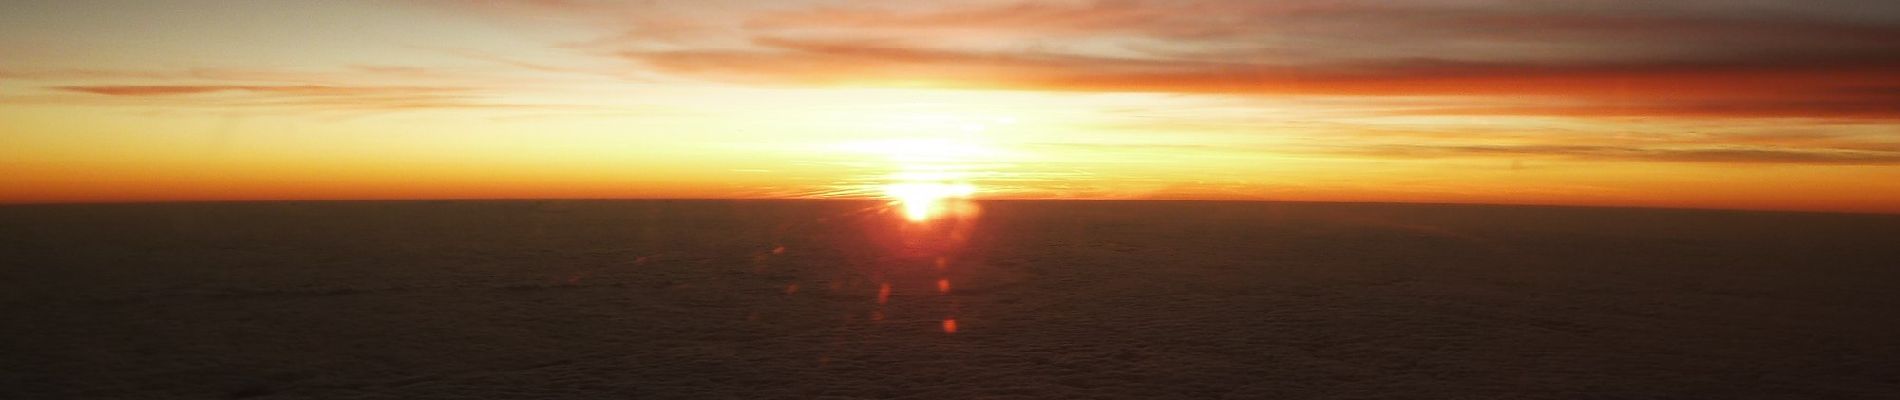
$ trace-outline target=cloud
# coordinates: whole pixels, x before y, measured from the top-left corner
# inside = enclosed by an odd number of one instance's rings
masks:
[[[1073,3],[1051,2],[1029,2],[996,4],[921,11],[905,11],[871,7],[825,7],[769,12],[748,19],[743,26],[755,30],[806,29],[816,27],[859,29],[929,30],[934,29],[1001,30],[1044,33],[1061,32],[1089,34],[1107,31],[1132,31],[1157,30],[1173,16],[1192,11],[1208,11],[1205,3],[1181,6],[1171,10],[1152,7],[1134,1]]]
[[[992,1],[949,4],[920,1],[862,3],[717,1],[670,3],[563,0],[422,2],[522,27],[576,34],[548,35],[550,46],[618,59],[624,71],[517,58],[467,49],[448,52],[525,73],[581,73],[597,79],[650,82],[657,75],[757,85],[898,87],[1067,92],[1125,92],[1264,97],[1321,96],[1351,98],[1444,97],[1464,104],[1394,110],[1406,115],[1541,115],[1575,117],[1614,117],[1899,119],[1900,55],[1900,7],[1835,1],[1533,3],[1449,1],[1394,2],[1319,0],[1272,2],[1195,0]],[[269,80],[284,87],[249,86],[254,82],[212,79],[213,85],[63,85],[65,91],[117,96],[176,96],[221,93],[309,95],[290,91],[351,86],[361,80],[333,77],[313,80]],[[360,70],[393,77],[423,77],[431,71],[388,66]],[[484,86],[468,78],[448,86]]]
[[[305,96],[351,96],[393,94],[439,93],[458,91],[450,88],[420,87],[358,87],[315,85],[101,85],[97,86],[57,86],[51,88],[57,90],[115,96],[166,96],[224,92],[244,92],[248,93]]]
[[[1575,116],[1788,117],[1891,119],[1899,117],[1892,96],[1847,92],[1856,88],[1900,88],[1900,19],[1879,14],[1852,13],[1806,3],[1614,2],[1568,5],[1515,3],[1306,1],[1127,1],[995,2],[946,6],[917,2],[882,2],[877,5],[740,8],[730,22],[702,21],[694,39],[653,40],[643,35],[615,35],[592,44],[649,69],[672,75],[750,84],[822,86],[891,86],[1070,92],[1137,92],[1250,96],[1447,96],[1525,101],[1510,106],[1442,108],[1430,113]],[[601,12],[598,3],[554,5]]]
[[[228,90],[232,87],[209,86],[61,86],[63,87],[52,87],[59,90],[116,96],[155,96],[205,93]]]
[[[1616,115],[1900,118],[1900,101],[1886,91],[1854,91],[1865,88],[1892,88],[1900,82],[1900,57],[1881,55],[1769,55],[1740,59],[1579,63],[1479,62],[1430,59],[1391,60],[1298,66],[1127,58],[1041,52],[989,52],[917,48],[895,43],[759,37],[751,42],[759,48],[740,50],[663,50],[622,52],[623,56],[669,73],[749,83],[804,85],[919,86],[972,89],[1178,93],[1256,95],[1528,97],[1588,102],[1575,106],[1553,107],[1520,101],[1509,106],[1446,108],[1428,111],[1441,114],[1534,114],[1588,116]]]
[[[219,108],[237,107],[291,109],[313,111],[390,111],[436,109],[511,109],[532,110],[566,108],[570,106],[505,103],[489,101],[476,90],[468,88],[414,86],[261,85],[71,85],[47,87],[56,91],[88,95],[80,98],[58,96],[9,100],[34,103]]]
[[[1250,147],[1198,145],[1066,143],[1041,143],[1034,146],[1060,152],[1115,153],[1133,152],[1146,155],[1163,154],[1258,154],[1396,159],[1487,158],[1552,158],[1588,161],[1618,161],[1696,163],[1808,165],[1900,165],[1900,149],[1843,149],[1820,147],[1770,147],[1729,145],[1683,146],[1520,144],[1466,144],[1452,143],[1436,144],[1428,142],[1419,144],[1278,145],[1270,147]]]
[[[1751,164],[1900,165],[1900,151],[1882,151],[1805,148],[1725,147],[1679,148],[1588,145],[1449,145],[1409,144],[1405,145],[1373,145],[1336,148],[1332,152],[1339,154],[1385,158],[1494,157],[1552,157],[1594,160]]]
[[[1279,46],[1310,46],[1351,41],[1350,51],[1372,48],[1431,47],[1431,43],[1533,41],[1566,46],[1601,40],[1639,38],[1651,43],[1745,44],[1754,48],[1785,45],[1790,41],[1828,41],[1838,45],[1893,45],[1900,26],[1807,12],[1822,5],[1797,2],[1770,3],[1752,9],[1731,4],[1699,4],[1676,2],[1666,5],[1646,5],[1639,2],[1599,2],[1587,5],[1434,1],[1396,2],[1362,1],[1119,1],[1050,1],[994,2],[937,7],[901,2],[883,2],[879,5],[827,6],[763,12],[746,20],[743,26],[751,30],[777,33],[800,32],[854,32],[889,35],[959,32],[1022,38],[1130,37],[1167,40],[1176,46],[1260,40]],[[1597,43],[1627,48],[1636,43]]]
[[[1687,117],[1691,118],[1782,117],[1816,118],[1842,120],[1900,120],[1900,98],[1881,97],[1808,95],[1805,99],[1712,100],[1704,101],[1656,102],[1632,101],[1638,104],[1587,104],[1556,106],[1512,105],[1481,107],[1453,107],[1429,108],[1399,111],[1394,114],[1417,115],[1487,115],[1601,117]]]
[[[64,69],[0,70],[0,75],[16,78],[22,88],[38,87],[45,92],[22,91],[0,96],[0,103],[154,107],[207,109],[227,107],[281,111],[360,112],[449,109],[586,112],[625,112],[612,106],[583,104],[576,102],[525,102],[500,100],[528,93],[542,94],[542,98],[557,99],[562,91],[578,86],[575,80],[554,76],[540,70],[488,70],[383,64],[357,64],[320,68],[288,69],[256,68],[208,68],[139,70],[117,69]]]
[[[1583,161],[1618,161],[1741,164],[1822,165],[1900,165],[1900,139],[1878,134],[1862,135],[1800,131],[1730,131],[1714,133],[1606,134],[1602,132],[1533,131],[1456,127],[1443,130],[1410,130],[1280,131],[1269,134],[1272,144],[1170,142],[1167,135],[1151,136],[1136,142],[1041,142],[1030,146],[1054,154],[1074,154],[1086,159],[1117,159],[1140,160],[1170,157],[1224,157],[1228,158],[1279,157],[1337,157],[1403,160],[1423,160],[1447,158],[1560,159]]]

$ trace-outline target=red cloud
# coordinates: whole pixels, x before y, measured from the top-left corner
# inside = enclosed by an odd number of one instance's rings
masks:
[[[96,85],[92,86],[58,86],[53,88],[65,91],[117,96],[162,96],[196,94],[218,92],[243,92],[284,95],[335,96],[410,93],[436,93],[457,91],[449,88],[388,86],[337,86],[315,85]]]
[[[913,84],[953,88],[1061,91],[1109,91],[1261,95],[1530,97],[1592,103],[1574,107],[1512,106],[1488,109],[1505,114],[1619,115],[1652,111],[1676,115],[1731,116],[1788,116],[1900,118],[1900,98],[1879,88],[1900,87],[1900,56],[1796,55],[1685,61],[1657,61],[1548,63],[1409,60],[1301,65],[1297,66],[1141,59],[1030,52],[983,52],[918,48],[884,42],[808,40],[768,37],[754,40],[759,49],[630,51],[622,55],[670,73],[757,83],[817,85],[870,85]],[[1478,113],[1486,108],[1436,109],[1435,113]]]

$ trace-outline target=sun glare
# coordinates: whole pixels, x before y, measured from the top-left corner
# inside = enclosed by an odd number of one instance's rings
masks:
[[[952,209],[953,201],[966,199],[976,191],[973,185],[958,183],[897,183],[884,186],[885,193],[901,210],[906,219],[919,222],[931,220],[942,216]]]
[[[868,170],[878,170],[876,175],[843,187],[847,191],[868,189],[882,193],[905,219],[914,222],[937,220],[949,216],[966,217],[976,212],[975,205],[967,200],[980,191],[975,183],[1005,173],[995,169],[1009,166],[1007,162],[1015,153],[996,146],[984,134],[1017,124],[1017,118],[1008,116],[960,116],[948,114],[895,114],[875,119],[879,126],[894,136],[840,142],[826,146],[832,152],[876,157],[884,163],[867,162]]]

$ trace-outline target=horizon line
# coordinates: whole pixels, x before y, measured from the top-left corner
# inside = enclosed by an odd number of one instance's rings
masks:
[[[1370,201],[1336,200],[1180,198],[1064,198],[1040,197],[980,198],[967,199],[982,202],[1193,202],[1216,203],[1268,203],[1330,205],[1395,205],[1418,206],[1555,208],[1612,209],[1678,211],[1823,214],[1885,216],[1900,216],[1900,211],[1816,209],[1714,207],[1655,205],[1566,204],[1558,203],[1502,203],[1423,201]],[[119,205],[131,206],[140,205],[265,203],[356,203],[389,202],[630,202],[675,201],[777,202],[793,201],[868,202],[890,202],[895,200],[875,197],[760,197],[750,198],[728,197],[664,197],[538,198],[530,197],[508,198],[336,198],[314,199],[175,199],[107,200],[19,201],[0,200],[0,207]]]

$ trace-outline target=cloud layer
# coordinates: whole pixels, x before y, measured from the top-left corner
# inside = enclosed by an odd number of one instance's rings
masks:
[[[1900,83],[1900,17],[1891,6],[1845,2],[1670,3],[1612,2],[1586,6],[1532,2],[1386,2],[1077,1],[1073,2],[988,2],[947,6],[900,2],[828,4],[757,9],[730,13],[725,20],[700,21],[692,29],[606,18],[601,28],[623,32],[588,45],[667,74],[752,84],[902,86],[1049,91],[1136,92],[1254,95],[1529,97],[1569,101],[1569,105],[1446,108],[1437,113],[1582,116],[1629,115],[1893,119],[1900,105],[1893,93]],[[549,10],[616,15],[591,2],[533,2]]]

